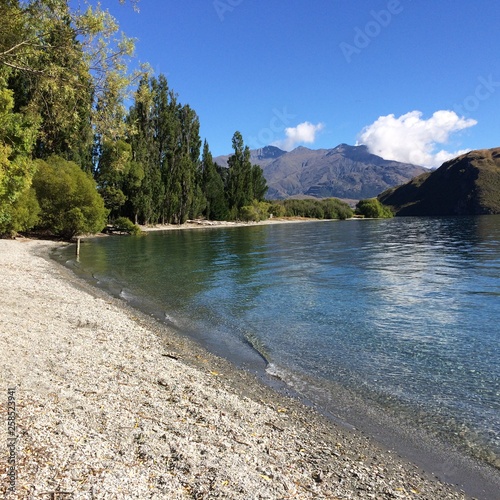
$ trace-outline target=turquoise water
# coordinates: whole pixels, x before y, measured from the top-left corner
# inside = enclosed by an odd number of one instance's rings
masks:
[[[341,391],[413,425],[500,469],[500,216],[468,218],[398,218],[390,220],[326,222],[151,233],[143,237],[110,237],[83,243],[77,270],[112,292],[251,370],[265,357],[267,371],[340,418],[349,422],[355,411],[339,401]],[[62,257],[72,264],[71,248]]]

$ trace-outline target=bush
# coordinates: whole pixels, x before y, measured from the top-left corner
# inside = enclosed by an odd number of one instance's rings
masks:
[[[269,209],[269,214],[273,216],[274,217],[285,217],[286,213],[286,210],[283,204],[278,202],[274,202],[276,203],[272,203]]]
[[[40,209],[34,189],[28,188],[22,192],[13,204],[11,205],[9,217],[8,221],[5,221],[2,227],[2,233],[13,236],[20,231],[27,231],[33,228],[37,224],[39,216]]]
[[[261,202],[254,200],[251,205],[242,207],[239,212],[240,218],[244,221],[254,221],[258,222],[269,218],[269,210],[270,204],[265,202]]]
[[[113,226],[116,231],[128,233],[134,235],[140,234],[141,230],[139,226],[135,224],[129,219],[125,217],[120,217],[115,220]]]
[[[289,199],[284,201],[284,206],[286,210],[286,215],[291,216],[322,219],[345,219],[351,217],[353,213],[351,208],[343,201],[333,198],[326,199]]]
[[[370,218],[390,218],[394,216],[394,215],[390,208],[384,205],[376,198],[360,200],[356,206],[356,213],[365,217]]]
[[[69,239],[79,234],[100,232],[105,226],[108,212],[104,205],[104,201],[97,191],[95,181],[76,164],[54,156],[45,161],[37,160],[37,171],[33,180],[33,186],[35,190],[40,208],[40,215],[37,228],[47,230],[53,234],[64,238]]]

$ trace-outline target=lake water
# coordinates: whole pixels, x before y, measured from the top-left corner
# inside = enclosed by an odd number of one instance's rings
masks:
[[[500,216],[468,218],[399,218],[388,220],[325,222],[160,232],[141,237],[113,237],[93,240],[82,245],[79,264],[74,263],[71,248],[61,257],[100,286],[125,299],[248,369],[257,369],[264,357],[267,373],[280,378],[300,394],[343,421],[356,422],[361,408],[354,403],[361,400],[365,416],[382,415],[410,425],[500,469]]]

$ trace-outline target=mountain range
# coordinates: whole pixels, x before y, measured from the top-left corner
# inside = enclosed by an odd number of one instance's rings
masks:
[[[390,189],[380,195],[379,199],[383,204],[391,206],[398,216],[434,216],[500,214],[500,148],[473,151],[446,162],[435,171],[426,173],[401,186]]]
[[[332,197],[355,200],[374,197],[388,189],[405,183],[415,177],[429,171],[423,167],[384,159],[369,152],[366,146],[350,146],[346,144],[341,144],[335,148],[314,150],[301,146],[288,153],[274,146],[269,146],[251,151],[251,162],[262,167],[269,189],[266,198],[273,199],[283,199],[291,197],[310,197],[323,198]],[[213,158],[219,166],[227,167],[229,155]]]

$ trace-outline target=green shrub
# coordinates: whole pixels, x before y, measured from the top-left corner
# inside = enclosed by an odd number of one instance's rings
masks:
[[[139,226],[135,224],[129,219],[125,217],[120,217],[115,220],[113,225],[115,230],[118,231],[128,233],[134,235],[140,234],[141,230]]]
[[[18,232],[31,230],[37,223],[40,210],[35,191],[31,188],[28,188],[23,191],[11,206],[8,220],[4,221],[2,229],[3,234],[14,236]]]
[[[97,191],[95,182],[90,175],[82,171],[78,165],[53,155],[45,161],[37,160],[37,171],[33,179],[33,184],[40,208],[40,214],[37,228],[47,230],[53,234],[64,238],[69,239],[79,234],[100,232],[105,226],[108,212],[104,205],[104,201]]]
[[[384,205],[376,198],[372,198],[370,199],[360,200],[356,206],[356,212],[358,215],[362,215],[367,218],[390,218],[394,216],[394,215],[390,208]]]
[[[270,204],[265,202],[254,200],[251,205],[242,207],[239,212],[239,216],[241,220],[246,221],[254,221],[258,222],[269,218],[269,212]]]
[[[286,210],[283,204],[278,202],[275,202],[270,205],[269,212],[269,214],[273,216],[274,217],[284,217],[286,214]]]
[[[301,217],[323,219],[344,219],[352,217],[353,211],[345,202],[334,198],[330,198],[326,199],[289,199],[284,201],[284,206],[286,211],[286,215],[292,217]]]

